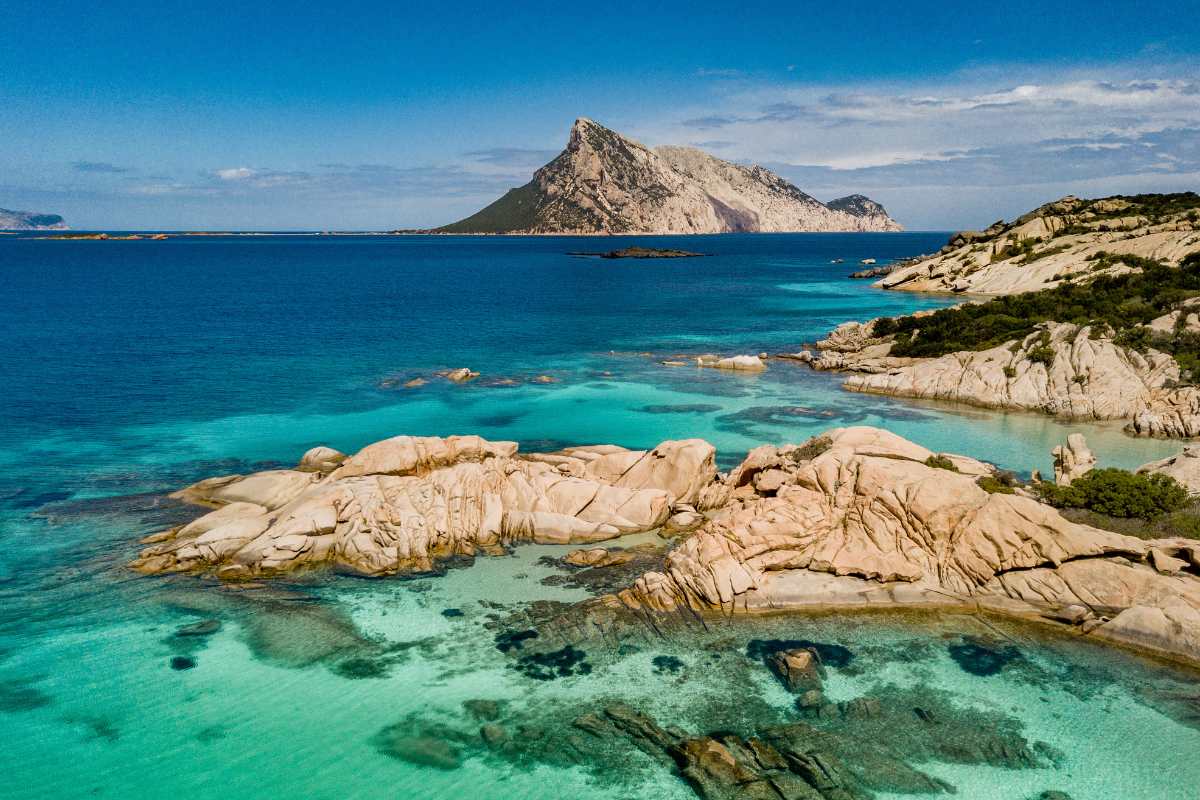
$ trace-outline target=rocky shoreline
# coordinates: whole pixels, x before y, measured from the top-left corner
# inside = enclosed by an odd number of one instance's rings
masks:
[[[887,289],[996,295],[1035,291],[1062,283],[1089,278],[1092,273],[1086,267],[1089,260],[1101,252],[1160,260],[1174,264],[1200,246],[1200,196],[1190,192],[1176,195],[1117,196],[1092,200],[1068,196],[1040,207],[1010,222],[998,221],[984,231],[964,231],[956,234],[938,253],[900,265],[874,285]]]
[[[875,335],[875,319],[865,323],[845,322],[816,344],[816,352],[804,351],[790,357],[807,363],[814,369],[850,373],[842,385],[847,390],[906,398],[951,401],[981,407],[1035,412],[1073,421],[1123,421],[1129,435],[1168,438],[1200,437],[1200,388],[1180,385],[1180,367],[1172,356],[1150,349],[1142,353],[1116,343],[1111,333],[1092,327],[1050,322],[1041,324],[1031,335],[983,350],[958,352],[934,358],[892,357],[893,339]]]
[[[174,497],[215,509],[188,524],[151,536],[132,567],[147,574],[187,572],[239,582],[320,567],[374,576],[428,572],[450,559],[502,553],[520,542],[591,544],[637,532],[661,531],[680,540],[660,561],[626,587],[570,613],[575,625],[636,616],[655,626],[684,613],[727,614],[818,610],[830,608],[953,607],[1052,620],[1074,632],[1200,664],[1200,543],[1184,539],[1142,540],[1071,522],[1034,498],[984,489],[995,468],[969,457],[932,453],[887,431],[871,428],[842,428],[797,445],[758,447],[732,472],[717,474],[714,447],[698,439],[665,442],[649,452],[604,445],[522,455],[512,442],[489,442],[478,437],[421,438],[401,436],[375,443],[348,457],[327,447],[310,450],[297,468],[207,479],[178,492]]]

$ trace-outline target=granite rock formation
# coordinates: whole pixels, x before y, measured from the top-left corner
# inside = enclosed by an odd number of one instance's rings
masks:
[[[1110,332],[1073,324],[1046,322],[1025,338],[980,351],[964,351],[933,358],[891,357],[892,339],[873,335],[874,320],[866,323],[846,322],[817,344],[819,355],[806,359],[814,368],[850,372],[843,385],[848,390],[892,396],[953,401],[984,407],[1034,411],[1066,419],[1093,420],[1127,420],[1126,430],[1133,435],[1186,438],[1200,435],[1200,390],[1192,386],[1178,386],[1181,368],[1173,357],[1150,348],[1142,352],[1117,344]]]
[[[513,442],[490,442],[474,436],[440,438],[399,436],[370,445],[342,461],[336,451],[309,451],[299,469],[209,478],[175,493],[176,498],[216,509],[185,526],[154,536],[133,567],[147,573],[212,570],[225,579],[286,572],[308,565],[327,564],[369,576],[431,570],[441,560],[496,551],[512,542],[587,543],[656,528],[666,523],[676,505],[692,503],[715,474],[714,447],[700,440],[665,442],[651,451],[631,451],[609,445],[520,457]]]
[[[395,437],[368,446],[344,460],[323,451],[305,455],[319,470],[277,470],[207,479],[176,493],[179,499],[216,507],[203,517],[150,538],[133,567],[145,573],[214,572],[223,579],[244,579],[325,564],[372,576],[430,570],[447,558],[500,552],[514,542],[589,543],[662,527],[675,515],[690,516],[678,542],[660,563],[602,603],[640,613],[685,610],[729,613],[834,607],[952,606],[1061,620],[1096,636],[1200,662],[1200,543],[1182,539],[1142,540],[1071,522],[1054,509],[1022,494],[988,493],[978,481],[995,469],[973,458],[933,452],[881,429],[836,428],[801,445],[760,446],[726,476],[716,474],[713,446],[699,439],[671,441],[645,452],[604,445],[521,455],[513,442],[490,442],[474,436],[439,438]],[[602,552],[574,554],[585,565],[609,558]]]
[[[1013,294],[1047,288],[1065,281],[1081,281],[1096,274],[1089,259],[1101,252],[1150,258],[1173,264],[1200,246],[1200,197],[1192,192],[1173,195],[1146,195],[1089,200],[1069,196],[1042,206],[1010,222],[999,221],[983,231],[964,231],[956,234],[939,252],[894,270],[875,285],[885,288],[915,291],[943,291],[988,294]],[[1110,270],[1126,269],[1121,265],[1113,265]]]
[[[1057,615],[1065,608],[1080,607],[1085,611],[1075,618],[1094,636],[1200,661],[1200,544],[1180,539],[1145,541],[1071,522],[1050,507],[1018,494],[990,494],[976,482],[992,468],[971,458],[953,457],[954,470],[931,466],[932,452],[885,431],[871,428],[836,429],[802,446],[762,447],[752,452],[744,464],[702,492],[701,504],[716,508],[707,523],[667,555],[663,570],[647,573],[615,599],[630,608],[661,612],[685,608],[729,613],[835,607],[957,606],[1023,615]],[[784,475],[762,491],[755,487],[754,475],[773,470]]]

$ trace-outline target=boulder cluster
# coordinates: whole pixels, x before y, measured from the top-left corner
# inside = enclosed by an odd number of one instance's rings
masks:
[[[1033,497],[986,491],[994,467],[971,458],[933,452],[881,429],[859,427],[832,430],[801,445],[761,446],[725,476],[716,473],[714,447],[700,439],[665,442],[648,452],[603,445],[520,455],[516,444],[468,436],[441,438],[399,436],[373,444],[348,457],[328,448],[313,449],[296,469],[206,479],[177,493],[180,499],[215,507],[200,519],[151,537],[133,567],[147,573],[210,571],[224,579],[245,579],[321,564],[372,576],[431,570],[452,557],[497,553],[522,541],[557,544],[591,543],[656,529],[679,537],[660,564],[602,602],[642,613],[771,611],[830,607],[955,606],[1058,620],[1085,633],[1200,661],[1200,543],[1183,539],[1142,540],[1072,522]],[[572,553],[570,562],[591,567],[613,559],[605,550]],[[778,667],[788,675],[806,675],[802,652]],[[1087,449],[1077,441],[1073,459]]]

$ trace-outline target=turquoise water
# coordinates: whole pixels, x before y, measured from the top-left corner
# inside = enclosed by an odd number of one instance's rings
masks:
[[[421,580],[368,582],[330,577],[235,594],[191,578],[146,579],[124,570],[138,539],[195,513],[161,501],[162,492],[209,475],[292,461],[314,443],[346,450],[398,433],[468,433],[519,440],[527,449],[598,441],[645,447],[667,438],[702,436],[718,446],[724,467],[761,442],[799,441],[830,426],[881,424],[931,448],[979,456],[1013,469],[1049,468],[1049,448],[1080,429],[1105,463],[1131,467],[1178,449],[1170,443],[1130,439],[1112,427],[1064,425],[1042,417],[906,402],[842,392],[835,377],[780,361],[758,376],[662,365],[661,360],[705,352],[795,351],[841,321],[944,305],[947,298],[881,292],[843,277],[860,258],[892,259],[938,248],[945,234],[672,237],[669,245],[715,254],[711,258],[646,262],[573,258],[565,252],[622,246],[627,241],[551,238],[212,238],[141,242],[0,241],[0,331],[7,345],[0,356],[0,600],[0,731],[7,745],[5,797],[458,797],[467,789],[486,797],[628,797],[631,785],[598,766],[507,760],[467,751],[455,770],[416,766],[381,750],[378,735],[391,727],[477,729],[460,705],[471,698],[507,701],[505,714],[555,727],[561,716],[618,695],[695,733],[728,725],[752,726],[794,717],[790,696],[742,652],[745,641],[765,634],[839,642],[859,654],[858,670],[832,672],[828,690],[839,699],[922,686],[944,691],[952,707],[986,713],[1061,751],[1056,763],[1029,770],[931,762],[921,768],[982,800],[1063,789],[1078,797],[1192,797],[1200,772],[1194,676],[1122,654],[974,618],[796,618],[743,622],[663,640],[633,653],[588,650],[593,672],[548,682],[532,680],[492,645],[499,626],[534,600],[575,602],[588,591],[560,584],[561,569],[537,561],[560,550],[536,547]],[[971,675],[946,654],[955,637],[1001,635],[1017,642],[1023,658],[994,676]],[[693,796],[677,776],[633,757],[636,795]],[[461,387],[431,377],[437,369],[476,368],[482,377]],[[179,638],[177,627],[209,618],[223,623],[211,636]],[[685,664],[675,673],[656,672],[653,657],[673,654]],[[720,660],[710,663],[695,656],[708,645]],[[400,384],[419,375],[430,382],[412,390]],[[171,669],[172,658],[192,659],[194,668]]]

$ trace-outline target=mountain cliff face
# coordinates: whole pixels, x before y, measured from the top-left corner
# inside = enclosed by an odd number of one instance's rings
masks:
[[[66,230],[67,226],[61,216],[52,214],[41,214],[23,211],[14,211],[0,208],[0,230]]]
[[[566,150],[536,172],[529,184],[512,190],[476,214],[438,230],[450,233],[686,234],[740,232],[849,231],[897,231],[902,229],[877,203],[856,195],[838,209],[822,203],[768,170],[757,166],[747,167],[727,162],[692,148],[667,146],[651,149],[583,117],[574,124]]]

